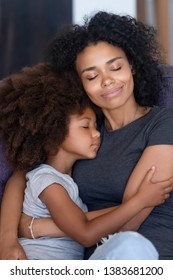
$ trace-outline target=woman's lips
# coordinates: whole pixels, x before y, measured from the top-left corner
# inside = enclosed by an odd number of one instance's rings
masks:
[[[107,98],[115,97],[116,96],[120,95],[122,88],[123,87],[119,87],[119,88],[108,90],[102,94],[102,97]]]

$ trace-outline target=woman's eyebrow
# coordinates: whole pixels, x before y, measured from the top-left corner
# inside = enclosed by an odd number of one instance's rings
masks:
[[[96,66],[93,66],[86,68],[81,71],[81,73],[83,73],[89,71],[95,70]]]
[[[96,66],[90,66],[92,67],[88,67],[84,69],[83,69],[81,73],[88,72],[86,71],[91,71],[95,70]],[[107,61],[106,62],[105,64],[109,64],[108,65],[119,59],[122,59],[122,57],[115,57]]]
[[[117,60],[122,59],[122,57],[115,57],[111,59],[106,62],[106,64],[110,64]]]

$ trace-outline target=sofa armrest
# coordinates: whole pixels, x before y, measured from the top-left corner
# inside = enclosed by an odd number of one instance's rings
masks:
[[[162,106],[165,107],[172,107],[173,105],[173,65],[162,65],[161,68],[163,72],[163,85],[161,89],[160,88],[158,103],[156,105]]]
[[[6,157],[5,155],[3,146],[1,140],[0,142],[0,204],[1,206],[1,202],[4,190],[5,185],[8,179],[11,175],[12,174],[12,170],[9,166],[7,162]]]

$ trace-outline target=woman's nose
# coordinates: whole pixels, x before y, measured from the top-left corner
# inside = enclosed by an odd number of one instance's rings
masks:
[[[107,75],[105,75],[102,80],[102,87],[107,87],[114,83],[114,79]]]

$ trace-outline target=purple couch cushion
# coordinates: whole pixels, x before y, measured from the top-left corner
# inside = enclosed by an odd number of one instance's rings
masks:
[[[7,181],[7,180],[11,174],[12,172],[12,171],[8,164],[7,163],[3,147],[2,143],[0,141],[0,205],[1,203],[2,197],[5,185]]]
[[[167,107],[173,106],[173,66],[167,65],[163,65],[165,66],[162,66],[164,82],[163,86],[160,91],[159,93],[159,97],[158,104],[156,105]]]

